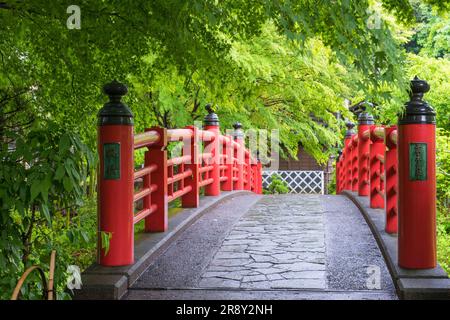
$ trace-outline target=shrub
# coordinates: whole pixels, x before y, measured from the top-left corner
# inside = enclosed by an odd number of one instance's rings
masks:
[[[289,188],[286,182],[285,182],[277,175],[272,175],[271,178],[271,182],[267,189],[263,189],[264,194],[285,194],[289,192]]]
[[[65,273],[67,265],[74,261],[73,255],[77,253],[82,261],[88,254],[85,249],[95,242],[95,211],[83,222],[84,216],[79,215],[79,209],[85,200],[87,175],[90,168],[96,167],[93,155],[76,134],[67,131],[53,123],[48,122],[45,128],[35,127],[23,134],[12,131],[4,132],[3,138],[6,143],[0,144],[0,158],[2,162],[0,172],[0,299],[9,298],[18,279],[25,270],[32,265],[37,264],[47,269],[51,250],[57,250],[57,269],[55,275],[55,282],[61,290],[65,285],[66,277]],[[37,298],[41,291],[33,273],[21,292],[24,298],[30,299]]]

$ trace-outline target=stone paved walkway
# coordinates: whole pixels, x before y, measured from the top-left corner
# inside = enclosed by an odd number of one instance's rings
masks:
[[[215,288],[220,287],[250,289],[303,289],[307,288],[320,289],[326,289],[326,278],[323,209],[320,203],[320,196],[312,196],[295,197],[283,195],[277,196],[266,196],[239,221],[235,225],[227,237],[202,276],[199,287],[208,288]]]
[[[155,261],[132,287],[125,299],[349,299],[397,299],[394,288],[383,259],[369,228],[358,210],[351,201],[342,196],[304,195],[281,195],[265,196],[248,195],[232,198],[206,214],[192,225],[162,254]],[[377,289],[367,289],[368,267],[379,267],[381,284]]]

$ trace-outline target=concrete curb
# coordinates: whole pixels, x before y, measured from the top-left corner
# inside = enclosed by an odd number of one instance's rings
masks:
[[[415,270],[405,269],[398,266],[397,261],[398,252],[397,251],[397,236],[386,233],[384,229],[385,223],[385,211],[382,209],[371,209],[368,197],[358,196],[356,192],[346,191],[341,193],[349,198],[360,210],[371,230],[384,257],[400,299],[416,300],[419,299],[450,299],[450,280],[447,274],[439,265],[433,269]]]
[[[128,289],[150,265],[169,245],[175,241],[182,232],[191,225],[204,214],[210,211],[226,200],[238,196],[252,194],[252,192],[246,191],[231,191],[227,192],[222,192],[220,196],[214,197],[202,197],[199,208],[185,209],[169,220],[169,227],[167,232],[161,233],[144,233],[139,235],[135,241],[135,263],[129,266],[115,267],[104,267],[95,263],[86,269],[82,274],[82,281],[83,285],[81,290],[75,290],[75,294],[74,299],[81,300],[116,300],[120,299],[127,293]]]

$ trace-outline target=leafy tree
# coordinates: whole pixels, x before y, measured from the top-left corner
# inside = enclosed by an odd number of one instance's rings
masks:
[[[280,129],[281,139],[284,154],[295,156],[299,141],[319,160],[326,161],[329,149],[338,142],[339,123],[335,116],[337,112],[348,113],[343,106],[344,97],[351,94],[352,82],[356,75],[339,64],[331,50],[327,49],[320,40],[312,39],[301,49],[277,33],[273,24],[269,23],[264,26],[261,35],[248,41],[236,41],[232,43],[229,63],[223,66],[227,71],[225,76],[219,79],[201,67],[186,78],[169,67],[149,81],[143,75],[136,75],[131,78],[137,94],[136,115],[138,125],[148,126],[156,124],[167,127],[182,127],[198,120],[204,115],[203,105],[208,101],[214,101],[220,106],[215,110],[219,113],[222,128],[230,128],[235,121],[239,121],[247,128]],[[149,58],[150,63],[156,61]]]
[[[440,58],[447,57],[450,53],[450,27],[449,29],[450,19],[447,12],[443,13],[439,15],[435,13],[431,6],[425,4],[418,1],[414,1],[413,4],[417,26],[415,27],[416,31],[406,45],[407,50],[417,54],[421,53],[431,57]]]
[[[408,54],[406,66],[406,75],[410,80],[416,75],[425,80],[429,83],[431,88],[424,98],[436,111],[437,126],[449,130],[450,126],[450,98],[444,93],[450,91],[450,60],[443,58],[435,58],[412,54]],[[382,122],[385,123],[395,124],[397,120],[397,114],[403,110],[404,103],[410,99],[406,91],[396,90],[393,94],[393,98],[385,103],[379,110],[379,115]]]

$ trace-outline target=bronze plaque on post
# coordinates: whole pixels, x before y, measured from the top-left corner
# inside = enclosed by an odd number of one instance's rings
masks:
[[[423,181],[427,180],[427,143],[410,143],[409,148],[409,176],[410,180],[415,181]]]
[[[105,180],[120,180],[120,143],[105,143],[103,146],[103,160],[104,158],[103,165],[104,169],[103,176]]]

